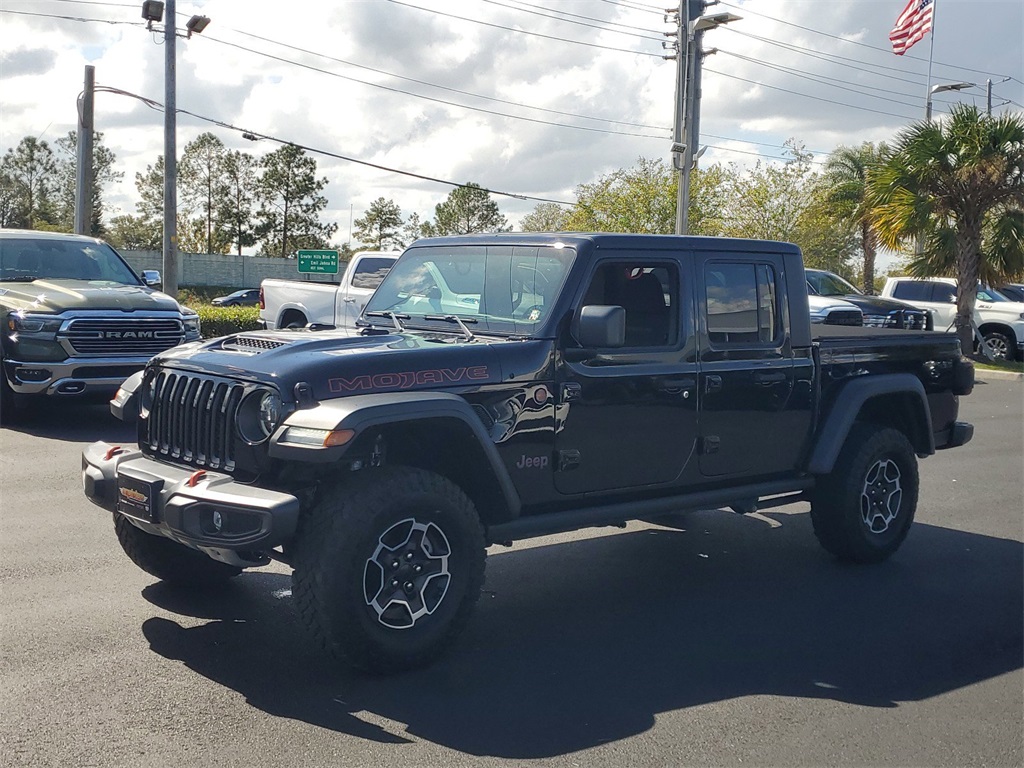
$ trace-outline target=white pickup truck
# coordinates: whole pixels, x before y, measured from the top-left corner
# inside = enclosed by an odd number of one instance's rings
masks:
[[[1024,360],[1024,304],[1009,300],[997,292],[979,285],[975,306],[974,321],[993,356],[1003,359]],[[937,277],[927,278],[889,277],[880,295],[901,300],[932,313],[935,331],[952,330],[957,309],[956,302],[956,279]]]
[[[261,283],[259,305],[261,322],[269,329],[305,327],[311,323],[352,329],[367,301],[399,256],[398,252],[385,252],[367,251],[355,254],[348,263],[339,283],[327,283],[277,279],[266,279]]]

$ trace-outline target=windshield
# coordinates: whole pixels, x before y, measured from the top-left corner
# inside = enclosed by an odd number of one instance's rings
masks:
[[[995,290],[988,287],[979,287],[977,294],[977,299],[981,301],[995,303],[1012,301],[1012,300]]]
[[[807,271],[805,276],[812,291],[823,296],[834,296],[857,295],[862,294],[857,288],[836,274],[820,271]]]
[[[69,279],[111,282],[139,286],[139,280],[112,248],[102,242],[25,237],[21,238],[0,238],[0,282],[26,282],[38,279]]]
[[[473,333],[488,332],[529,335],[546,320],[576,254],[569,248],[509,246],[456,245],[415,248],[407,251],[389,272],[366,306],[364,313],[395,313],[406,326],[430,325],[451,315],[474,325]]]

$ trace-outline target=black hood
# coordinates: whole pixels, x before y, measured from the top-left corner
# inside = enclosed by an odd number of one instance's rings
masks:
[[[364,335],[349,331],[281,331],[244,333],[180,346],[163,353],[154,360],[154,364],[235,379],[274,384],[287,402],[291,400],[295,384],[306,382],[317,400],[374,392],[461,388],[502,382],[503,373],[496,347],[523,348],[530,342],[503,340],[466,340],[457,334],[416,332]]]

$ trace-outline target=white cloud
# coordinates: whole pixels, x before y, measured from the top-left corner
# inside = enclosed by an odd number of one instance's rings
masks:
[[[178,42],[177,91],[179,108],[253,131],[408,172],[546,198],[571,200],[575,187],[644,157],[668,157],[676,64],[662,59],[662,4],[644,1],[617,5],[596,0],[546,4],[548,16],[562,10],[603,30],[529,13],[539,4],[409,0],[427,11],[384,0],[352,0],[337,3],[200,0],[178,4],[180,27],[191,13],[203,13],[213,20],[203,34]],[[782,0],[735,0],[720,7],[744,18],[705,35],[704,45],[721,51],[705,60],[701,117],[702,140],[709,148],[702,161],[746,164],[782,155],[785,140],[795,138],[820,155],[841,144],[891,139],[899,128],[923,117],[928,42],[899,58],[888,52],[887,31],[903,6],[902,0],[795,3]],[[6,0],[1,10],[110,19],[124,24],[87,23],[3,13],[0,43],[0,150],[6,151],[27,134],[53,140],[75,127],[75,100],[82,87],[84,64],[95,64],[97,83],[163,101],[164,51],[158,35],[144,31],[137,8],[35,0]],[[1024,6],[1019,0],[945,0],[937,18],[933,82],[1017,78],[993,87],[998,97],[1024,104],[1024,66],[1019,52]],[[427,219],[450,187],[317,155],[319,173],[328,178],[329,217],[339,223],[339,239],[346,237],[351,208],[356,218],[380,195]],[[108,195],[108,208],[134,210],[134,176],[163,153],[162,116],[129,97],[100,92],[96,101],[96,123],[126,176]],[[200,133],[211,129],[230,147],[261,155],[279,145],[269,141],[248,143],[237,132],[180,114],[178,150]],[[532,209],[535,202],[501,197],[498,204],[513,222]],[[937,111],[958,99],[985,105],[983,88],[936,98]],[[495,27],[452,18],[443,13],[485,21]]]

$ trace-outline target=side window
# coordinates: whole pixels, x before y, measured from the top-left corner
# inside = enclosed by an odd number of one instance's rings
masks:
[[[387,259],[367,257],[362,259],[357,265],[351,283],[353,287],[375,290],[381,282],[394,263],[393,259]]]
[[[775,271],[770,265],[711,262],[705,266],[705,283],[707,310],[707,325],[709,340],[715,344],[766,344],[775,342],[779,329],[779,301]]]
[[[932,301],[932,284],[926,281],[906,280],[901,280],[896,282],[893,292],[893,297],[911,302],[916,301]]]
[[[584,305],[622,306],[626,313],[625,347],[669,346],[676,344],[678,336],[679,281],[677,268],[671,264],[632,262],[605,262],[596,270],[583,300]]]
[[[932,301],[942,303],[952,303],[955,299],[955,286],[945,283],[940,282],[933,285],[934,288]]]

